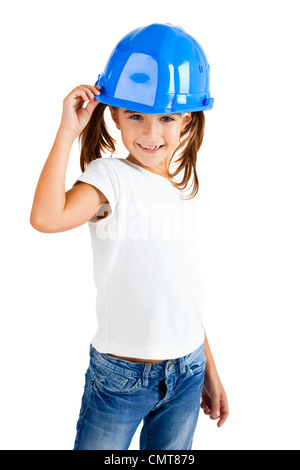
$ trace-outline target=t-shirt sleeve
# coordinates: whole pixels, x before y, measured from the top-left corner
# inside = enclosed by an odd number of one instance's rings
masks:
[[[101,191],[107,199],[109,204],[103,204],[99,210],[101,210],[101,216],[104,210],[108,210],[112,215],[119,200],[119,182],[117,173],[113,168],[110,161],[104,158],[98,158],[89,163],[89,164],[85,171],[78,177],[73,186],[73,187],[80,181],[92,185]],[[94,218],[89,221],[92,222],[97,222],[101,217],[97,217],[98,211]]]

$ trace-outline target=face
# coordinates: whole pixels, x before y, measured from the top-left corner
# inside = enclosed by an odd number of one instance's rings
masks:
[[[127,160],[131,161],[156,173],[161,174],[165,173],[169,166],[170,159],[180,140],[180,134],[191,118],[191,113],[184,117],[180,114],[167,114],[153,115],[134,112],[119,108],[116,110],[110,107],[112,118],[120,131],[124,145],[130,153]]]

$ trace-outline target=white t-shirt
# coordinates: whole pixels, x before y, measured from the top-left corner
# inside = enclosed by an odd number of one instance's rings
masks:
[[[199,270],[199,256],[197,250],[198,223],[197,196],[190,200],[182,200],[181,191],[174,187],[167,179],[125,159],[124,158],[99,158],[91,162],[77,180],[95,186],[106,196],[108,203],[102,205],[95,216],[88,222],[90,231],[93,255],[94,278],[97,290],[96,309],[99,327],[91,343],[99,352],[134,358],[164,360],[181,357],[190,353],[196,349],[203,343],[205,335],[202,323],[201,305],[205,294]]]

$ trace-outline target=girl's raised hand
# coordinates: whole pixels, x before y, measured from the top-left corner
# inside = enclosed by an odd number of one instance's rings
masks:
[[[69,132],[76,138],[86,126],[94,110],[99,102],[94,98],[94,94],[99,95],[101,86],[81,85],[78,86],[69,93],[63,101],[63,111],[60,126],[60,128]],[[85,102],[90,101],[85,108],[82,107]]]

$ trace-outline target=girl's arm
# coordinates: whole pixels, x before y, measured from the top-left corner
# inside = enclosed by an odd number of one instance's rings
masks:
[[[42,171],[36,188],[30,218],[31,225],[39,231],[48,233],[68,230],[84,223],[91,219],[101,205],[107,201],[105,197],[97,188],[82,182],[65,193],[65,180],[70,151],[74,141],[88,122],[94,109],[98,103],[92,92],[99,93],[96,86],[82,85],[73,90],[64,100],[62,120],[53,145]],[[85,109],[81,106],[84,102],[90,100]]]
[[[217,372],[216,366],[212,355],[206,335],[205,336],[205,353],[207,361],[206,366],[206,371],[204,385],[202,393],[202,398],[201,407],[206,415],[209,415],[212,420],[219,419],[218,423],[218,427],[222,426],[228,418],[229,412],[227,397]]]

